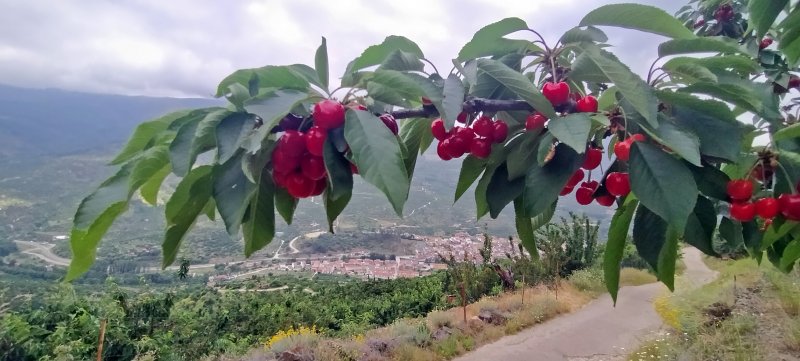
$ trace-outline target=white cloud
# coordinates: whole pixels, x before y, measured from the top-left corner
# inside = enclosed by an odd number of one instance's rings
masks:
[[[0,66],[0,81],[16,85],[34,87],[57,87],[84,91],[177,96],[207,96],[213,93],[217,82],[235,69],[260,66],[268,64],[313,63],[314,51],[323,35],[328,39],[332,75],[338,76],[347,63],[369,45],[379,43],[387,34],[403,35],[417,42],[443,72],[450,68],[450,60],[479,27],[509,16],[521,17],[553,41],[591,9],[610,0],[512,0],[500,2],[492,0],[437,1],[423,0],[386,1],[348,0],[325,2],[310,0],[263,0],[219,2],[141,0],[121,2],[94,0],[63,2],[0,0]],[[621,57],[636,63],[635,70],[646,69],[645,61],[655,49],[655,43],[630,31],[611,31]],[[658,5],[668,6],[672,12],[677,5],[661,1],[650,0]]]

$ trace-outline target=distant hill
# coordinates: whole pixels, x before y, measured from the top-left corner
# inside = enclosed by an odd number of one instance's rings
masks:
[[[189,99],[122,96],[118,95],[95,94],[52,89],[31,89],[0,85],[0,148],[0,161],[4,158],[23,155],[62,155],[87,151],[121,143],[126,140],[132,130],[138,123],[174,110],[219,105],[221,101],[214,99]]]

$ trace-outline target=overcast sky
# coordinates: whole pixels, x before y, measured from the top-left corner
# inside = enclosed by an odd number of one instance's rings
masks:
[[[388,35],[403,35],[417,42],[428,57],[443,71],[450,69],[450,60],[480,27],[506,17],[519,16],[553,43],[590,10],[603,4],[622,2],[603,0],[414,0],[392,1],[347,0],[327,1],[298,0],[216,1],[181,0],[134,0],[130,1],[92,0],[72,1],[0,0],[0,83],[37,88],[47,87],[105,93],[164,96],[212,96],[218,81],[236,69],[280,64],[303,63],[313,65],[313,55],[322,35],[327,37],[332,77],[339,77],[347,63],[368,46],[379,43]],[[640,73],[645,71],[653,59],[659,38],[626,30],[606,29],[618,55]],[[685,1],[665,0],[636,1],[653,4],[673,13]]]

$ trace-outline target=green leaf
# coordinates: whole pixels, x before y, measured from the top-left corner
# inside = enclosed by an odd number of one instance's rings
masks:
[[[727,242],[727,247],[730,249],[735,249],[744,243],[741,223],[737,221],[733,221],[727,217],[723,217],[719,225],[719,234],[721,238]]]
[[[247,99],[251,98],[250,90],[243,84],[236,83],[228,86],[228,92],[225,93],[225,96],[230,103],[235,106],[236,109],[240,111],[242,108],[243,104]]]
[[[665,242],[659,253],[658,260],[658,265],[657,269],[658,279],[668,287],[670,291],[674,291],[674,279],[676,268],[676,262],[678,250],[678,237],[680,232],[676,231],[673,227],[669,226],[666,231]]]
[[[684,234],[684,238],[686,242],[709,256],[719,256],[713,248],[713,237],[717,223],[717,213],[712,202],[705,197],[699,196],[693,212],[689,217]]]
[[[518,178],[510,182],[506,164],[500,164],[492,175],[491,179],[487,187],[486,197],[490,216],[494,219],[498,217],[503,208],[521,195],[525,186],[525,178]]]
[[[298,201],[299,200],[292,196],[282,187],[276,187],[275,192],[275,207],[278,212],[285,221],[288,226],[292,224],[293,217]]]
[[[657,275],[659,274],[659,256],[666,241],[666,236],[668,225],[662,218],[643,205],[640,205],[637,209],[634,219],[633,232],[633,241],[639,255],[655,270]]]
[[[424,69],[424,65],[418,56],[414,54],[400,50],[393,50],[381,64],[378,69],[405,71],[417,71],[422,72]]]
[[[213,172],[213,196],[216,201],[217,209],[226,226],[228,232],[232,237],[238,233],[242,220],[249,206],[250,201],[256,191],[257,186],[249,181],[244,173],[241,166],[243,153],[239,151],[238,155],[233,157],[224,163],[215,165]]]
[[[215,133],[216,127],[222,120],[233,114],[231,111],[223,109],[215,109],[217,110],[197,113],[193,112],[193,118],[184,124],[179,128],[175,137],[169,146],[169,156],[172,167],[172,171],[179,176],[185,176],[192,167],[198,155],[205,150],[216,145],[216,137]]]
[[[693,84],[681,89],[682,92],[709,95],[743,108],[758,114],[763,114],[764,109],[764,105],[757,93],[747,88],[733,84],[722,84],[702,82]]]
[[[537,164],[540,166],[544,166],[546,162],[547,156],[552,148],[554,143],[555,139],[551,133],[548,132],[544,134],[539,142],[537,149]]]
[[[583,158],[570,147],[563,143],[556,146],[554,157],[542,167],[531,166],[525,179],[526,182],[523,196],[525,208],[528,215],[537,215],[543,212],[554,203],[557,199],[561,190],[575,171],[582,165]]]
[[[410,182],[405,166],[401,149],[397,138],[378,118],[366,111],[347,110],[345,126],[345,137],[353,153],[353,158],[362,178],[382,191],[387,197],[398,215],[402,216],[403,206],[408,197]]]
[[[328,174],[328,178],[329,186],[325,195],[326,199],[335,200],[345,197],[349,199],[352,192],[353,184],[353,176],[350,169],[350,162],[346,159],[342,153],[338,152],[336,148],[332,142],[330,136],[324,142],[323,156],[326,170]]]
[[[530,42],[517,40],[505,39],[503,36],[522,30],[528,29],[526,22],[518,18],[506,18],[486,26],[477,31],[469,42],[463,46],[458,55],[457,60],[461,62],[471,59],[486,56],[514,52],[521,52],[529,46]]]
[[[548,124],[548,130],[561,142],[569,146],[580,154],[584,153],[586,149],[588,140],[591,130],[591,119],[587,113],[574,113],[566,116],[552,119]]]
[[[418,155],[421,154],[422,142],[429,138],[431,134],[430,127],[432,120],[425,118],[414,118],[403,122],[400,128],[399,137],[403,145],[407,151],[404,158],[404,162],[408,178],[412,180]]]
[[[742,223],[743,242],[749,254],[760,263],[763,253],[761,245],[763,237],[763,233],[760,228],[760,227],[756,221]]]
[[[129,186],[129,180],[133,166],[127,163],[114,175],[105,181],[91,194],[82,200],[74,217],[70,240],[70,245],[73,256],[69,268],[65,277],[66,281],[70,281],[85,273],[95,261],[97,247],[101,239],[116,218],[126,209],[132,193]]]
[[[161,268],[165,268],[173,263],[179,250],[185,235],[193,225],[196,219],[202,212],[210,198],[212,190],[212,166],[201,166],[191,170],[181,181],[166,204],[165,208],[166,230],[162,246],[163,259]]]
[[[520,140],[514,143],[508,153],[507,162],[508,174],[509,180],[511,180],[524,176],[530,167],[535,164],[539,139],[539,135],[532,132],[524,132],[519,136]]]
[[[757,38],[762,38],[769,30],[782,10],[786,7],[790,0],[750,0],[748,6],[750,24],[755,28]]]
[[[701,99],[691,94],[661,90],[656,91],[658,99],[667,104],[671,105],[675,105],[688,108],[714,117],[727,122],[736,122],[736,115],[732,112],[727,104],[716,100],[708,99]]]
[[[117,165],[127,161],[133,158],[142,151],[154,145],[153,141],[174,122],[179,119],[189,115],[192,110],[181,110],[163,116],[156,119],[139,124],[123,148],[110,163],[112,165]]]
[[[717,76],[707,68],[697,64],[669,64],[668,68],[666,63],[662,68],[668,72],[673,80],[680,80],[689,84],[699,81],[717,82]]]
[[[233,157],[242,146],[247,138],[253,131],[255,124],[253,114],[245,113],[234,113],[221,120],[216,129],[216,134],[215,138],[217,143],[218,153],[218,163],[226,163],[231,157]]]
[[[464,86],[459,77],[452,73],[445,81],[444,86],[444,98],[442,103],[444,112],[444,114],[441,114],[443,120],[452,126],[463,109],[463,105],[465,94]]]
[[[620,269],[631,221],[638,204],[635,196],[629,195],[626,199],[622,206],[618,208],[612,218],[604,254],[603,266],[605,283],[614,303],[616,302],[619,287]]]
[[[800,227],[800,223],[792,221],[786,221],[782,224],[777,221],[774,221],[772,226],[768,227],[764,233],[764,237],[762,239],[762,243],[761,248],[766,249],[770,247],[778,240],[795,231]]]
[[[716,117],[712,115],[696,111],[686,107],[672,107],[672,113],[673,119],[677,125],[697,136],[700,142],[700,153],[704,155],[713,157],[729,161],[737,161],[741,149],[745,130],[741,123]]]
[[[800,28],[797,27],[798,22],[800,22],[800,6],[796,6],[786,18],[782,20],[778,27],[783,30],[783,32],[779,40],[779,50],[786,56],[788,64],[795,67],[800,59]]]
[[[592,11],[581,20],[580,26],[597,25],[619,27],[653,33],[672,38],[693,38],[696,36],[688,29],[680,21],[663,10],[652,6],[630,3],[625,4],[614,4],[602,6]]]
[[[479,59],[477,62],[478,74],[483,74],[487,75],[514,93],[529,104],[536,110],[548,117],[552,119],[557,117],[556,113],[551,104],[533,84],[529,79],[519,72],[511,68],[499,61],[490,59]]]
[[[585,27],[587,28],[576,27],[569,30],[560,38],[560,42],[564,44],[586,42],[593,42],[604,43],[608,41],[608,38],[604,32],[597,28],[591,26]]]
[[[348,64],[345,73],[345,79],[353,73],[367,67],[381,64],[390,54],[396,50],[407,52],[415,55],[420,58],[424,58],[424,54],[417,44],[407,38],[400,36],[388,36],[381,44],[370,46],[358,57]]]
[[[352,194],[351,192],[347,192],[346,194],[335,199],[333,197],[327,189],[323,195],[323,200],[326,213],[326,216],[329,228],[329,232],[334,233],[334,225],[335,221],[350,201]]]
[[[664,57],[674,55],[700,53],[744,53],[737,42],[725,37],[700,37],[698,38],[669,40],[659,45],[658,50],[659,57]]]
[[[779,264],[779,268],[785,272],[789,272],[793,267],[793,266],[800,258],[800,239],[795,239],[784,248],[782,256]]]
[[[304,92],[288,89],[283,90],[279,90],[266,93],[253,98],[247,101],[244,107],[247,112],[257,115],[262,119],[263,124],[258,130],[268,134],[275,125],[295,107],[305,101],[309,99],[308,95]]]
[[[696,204],[698,192],[697,186],[688,168],[679,160],[665,153],[653,145],[641,142],[635,142],[631,149],[630,162],[630,180],[632,192],[638,197],[642,204],[666,220],[676,231],[683,233],[689,216]]]
[[[236,83],[249,86],[250,82],[253,77],[258,80],[258,88],[269,88],[294,89],[297,90],[306,91],[309,86],[309,81],[307,77],[299,71],[299,67],[285,66],[270,66],[251,69],[241,69],[236,71],[225,78],[221,81],[217,88],[216,97],[222,97],[228,90],[230,85]]]
[[[717,55],[710,57],[703,58],[687,57],[675,57],[666,62],[662,67],[666,69],[672,69],[687,65],[697,65],[715,71],[723,71],[732,70],[740,74],[748,75],[756,72],[758,66],[752,58],[738,55]]]
[[[321,43],[316,51],[315,56],[315,69],[317,73],[319,79],[321,83],[326,91],[329,86],[329,68],[327,47],[326,38],[322,37]]]
[[[663,121],[655,132],[662,143],[684,159],[696,166],[702,166],[700,152],[700,140],[696,135],[679,127],[673,123],[668,121]]]
[[[143,200],[148,204],[154,206],[157,204],[157,196],[161,186],[164,180],[170,173],[171,169],[168,165],[164,165],[160,170],[155,173],[141,186],[140,190],[140,194]]]
[[[486,167],[488,161],[477,158],[471,155],[469,155],[463,160],[455,192],[454,203],[456,203],[460,198],[479,177]]]
[[[270,243],[275,235],[275,209],[274,204],[275,186],[271,176],[266,170],[262,170],[262,174],[258,176],[258,184],[250,201],[247,220],[242,225],[244,244],[244,253],[247,258]]]
[[[728,197],[726,190],[727,183],[730,181],[730,177],[720,170],[711,166],[706,166],[702,167],[690,167],[699,190],[705,196],[718,200],[727,201]]]
[[[370,96],[377,100],[403,106],[408,100],[419,101],[420,97],[425,96],[429,98],[441,115],[444,112],[442,104],[443,99],[442,90],[435,85],[432,81],[417,74],[409,73],[405,73],[393,70],[377,70],[368,81],[367,86],[371,89]],[[380,88],[374,84],[381,84]]]
[[[794,138],[800,138],[800,123],[796,123],[788,126],[777,131],[773,136],[773,141],[777,141]]]
[[[585,44],[580,47],[585,51],[578,57],[592,62],[616,87],[618,91],[647,122],[653,128],[658,128],[657,113],[657,108],[658,102],[653,90],[649,85],[614,56],[606,51],[594,45],[589,44]]]
[[[529,253],[532,259],[538,259],[539,257],[538,250],[536,246],[536,240],[534,232],[535,230],[530,219],[525,215],[524,206],[521,198],[514,199],[515,219],[515,225],[518,236],[520,239],[521,243]],[[554,212],[555,207],[555,203],[552,208]],[[547,211],[541,215],[546,215]],[[552,213],[550,213],[550,217],[552,217]]]
[[[606,90],[601,93],[598,99],[598,109],[601,111],[608,110],[617,103],[616,96],[618,91],[616,86],[611,86]]]

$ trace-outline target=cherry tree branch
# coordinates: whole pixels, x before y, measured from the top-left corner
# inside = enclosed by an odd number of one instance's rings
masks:
[[[481,112],[516,111],[527,111],[531,112],[535,109],[527,102],[520,100],[496,100],[476,97],[468,99],[462,104],[463,111],[470,113]],[[428,105],[420,108],[406,109],[399,110],[389,113],[396,119],[421,118],[429,118],[438,116],[439,112],[434,106]]]

